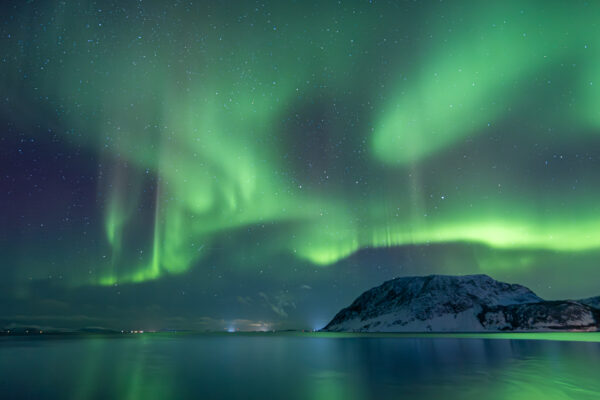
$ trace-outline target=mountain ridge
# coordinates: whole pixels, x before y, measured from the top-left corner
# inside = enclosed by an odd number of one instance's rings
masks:
[[[386,281],[380,285],[364,292],[348,306],[339,311],[329,323],[321,330],[326,331],[377,332],[462,332],[485,331],[507,331],[598,330],[600,326],[600,310],[593,305],[600,304],[600,296],[578,301],[566,300],[546,301],[525,286],[497,281],[487,275],[479,274],[458,276],[446,275],[437,275],[402,277]]]

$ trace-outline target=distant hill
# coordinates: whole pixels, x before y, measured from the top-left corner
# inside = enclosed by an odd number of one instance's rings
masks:
[[[0,328],[0,335],[38,335],[42,334],[47,335],[57,335],[59,334],[64,335],[87,334],[117,334],[122,332],[115,330],[102,327],[86,327],[79,329],[72,329],[52,327],[48,326],[26,325],[22,325],[10,324],[12,325]]]
[[[600,296],[596,296],[598,297],[593,297],[585,299],[580,300],[579,302],[587,305],[597,309],[600,309]]]
[[[594,331],[600,328],[600,297],[577,301],[546,301],[524,286],[499,282],[486,275],[447,276],[443,275],[432,275],[421,277],[403,277],[388,281],[363,293],[348,307],[341,310],[322,331],[376,332],[466,332],[489,331],[533,331],[566,330]]]

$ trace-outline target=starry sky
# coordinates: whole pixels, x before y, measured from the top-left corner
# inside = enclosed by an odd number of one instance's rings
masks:
[[[118,329],[313,329],[322,327],[340,309],[365,290],[391,278],[408,275],[484,273],[501,280],[527,285],[548,300],[600,295],[600,61],[600,3],[581,1],[426,2],[408,1],[263,1],[31,1],[3,1],[0,11],[0,326],[31,325],[72,328],[96,326]]]

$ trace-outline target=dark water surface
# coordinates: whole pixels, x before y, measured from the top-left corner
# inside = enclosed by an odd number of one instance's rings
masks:
[[[564,334],[555,340],[523,340],[523,335],[505,335],[500,339],[454,336],[295,334],[215,334],[198,335],[167,334],[142,334],[122,336],[40,337],[0,337],[0,398],[59,399],[172,399],[183,398],[208,399],[230,398],[251,399],[359,399],[366,398],[389,399],[584,399],[600,399],[600,343],[596,334],[571,334],[574,341]]]

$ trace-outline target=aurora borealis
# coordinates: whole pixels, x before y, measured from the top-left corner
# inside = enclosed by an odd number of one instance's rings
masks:
[[[1,322],[66,325],[220,328],[316,327],[363,290],[399,275],[435,273],[486,273],[498,279],[525,284],[547,299],[599,295],[600,210],[600,5],[593,2],[524,1],[482,2],[259,2],[2,2],[0,42],[0,189],[0,280]]]

